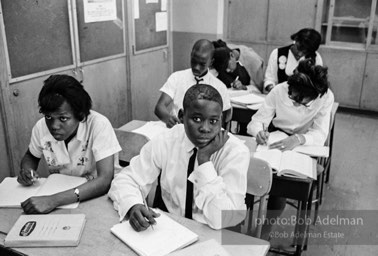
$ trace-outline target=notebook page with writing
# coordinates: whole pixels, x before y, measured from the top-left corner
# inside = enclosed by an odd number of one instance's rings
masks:
[[[258,145],[256,149],[257,153],[259,151],[265,151],[269,150],[269,146],[274,143],[282,140],[288,137],[289,136],[285,133],[281,131],[276,131],[269,133],[269,137],[268,140],[267,145]]]
[[[57,193],[71,189],[73,189],[79,186],[87,181],[86,178],[82,177],[72,176],[60,174],[51,174],[48,178],[44,184],[37,192],[35,196],[51,195]],[[79,204],[79,202],[75,203],[69,204],[68,205],[60,206],[58,207],[61,208],[70,209],[77,208]]]
[[[292,151],[285,151],[282,155],[280,170],[277,175],[297,176],[303,178],[309,177],[315,179],[316,179],[316,170],[314,174],[313,163],[314,160],[310,157],[309,156]],[[291,172],[294,175],[290,175]]]
[[[161,214],[156,220],[157,223],[154,227],[154,229],[150,228],[144,231],[139,232],[135,231],[127,221],[114,225],[111,229],[112,233],[125,243],[137,253],[144,256],[162,256],[184,247],[198,240],[198,235],[175,221],[169,217],[162,211],[155,210]]]
[[[34,196],[45,182],[47,180],[44,178],[40,178],[34,182],[34,184],[30,186],[24,186],[18,183],[16,177],[6,177],[0,185],[0,207],[13,208],[17,208],[21,207],[20,203],[33,196]]]

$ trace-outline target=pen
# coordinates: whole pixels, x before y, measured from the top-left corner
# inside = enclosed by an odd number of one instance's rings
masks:
[[[34,173],[33,175],[33,170],[30,169],[32,181],[33,185],[35,181]]]
[[[237,76],[234,81],[232,85],[232,87],[236,88],[235,87],[235,83],[239,78],[239,76]]]
[[[149,212],[150,212],[150,209],[147,203],[141,187],[140,185],[139,188],[143,199],[143,203]],[[152,224],[150,223],[151,228],[154,229]]]
[[[266,138],[267,131],[268,133],[268,128],[266,124],[264,123],[262,125],[263,127],[263,131]],[[268,144],[268,142],[266,139],[266,144]]]

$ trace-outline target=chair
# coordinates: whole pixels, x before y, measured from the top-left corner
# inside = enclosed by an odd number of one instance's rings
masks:
[[[246,202],[248,213],[246,220],[247,223],[246,228],[248,233],[253,233],[253,230],[256,230],[254,236],[260,238],[261,236],[262,224],[264,223],[260,220],[265,220],[264,212],[266,208],[266,199],[271,187],[272,183],[272,170],[268,163],[265,161],[257,158],[251,157],[247,177],[247,189]],[[259,208],[257,216],[258,222],[256,227],[254,227],[252,219],[253,219],[253,207],[255,203],[253,198],[256,196],[260,197],[259,202]],[[252,149],[256,147],[256,143],[252,137],[246,136],[236,135],[239,139],[243,140],[248,148]]]

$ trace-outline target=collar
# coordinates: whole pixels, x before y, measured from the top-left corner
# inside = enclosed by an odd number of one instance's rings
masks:
[[[209,69],[207,69],[207,70],[202,76],[198,77],[194,76],[192,72],[193,78],[197,83],[196,77],[198,79],[202,79],[203,82],[204,80],[207,76],[208,76],[210,72],[209,73]]]
[[[185,150],[185,151],[189,153],[190,152],[196,147],[190,140],[187,136],[185,130],[184,125],[182,125],[183,127],[184,133],[183,146]]]

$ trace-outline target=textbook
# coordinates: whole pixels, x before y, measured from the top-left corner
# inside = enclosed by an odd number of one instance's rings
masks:
[[[29,186],[24,186],[18,183],[16,177],[6,177],[0,185],[0,207],[13,208],[20,208],[22,202],[29,198],[33,196],[38,196],[49,195],[64,191],[70,189],[72,189],[86,182],[86,178],[82,177],[72,176],[60,174],[52,174],[45,178],[41,178],[37,179],[33,185]],[[78,202],[62,206],[58,208],[68,208],[70,209],[75,208],[80,204]]]
[[[255,152],[254,155],[255,158],[259,158],[268,162],[273,170],[276,172],[278,176],[286,176],[306,179],[308,177],[316,180],[317,176],[316,177],[315,159],[313,159],[309,156],[293,151],[281,151],[277,149],[273,149],[271,150]]]
[[[173,256],[225,256],[231,256],[224,248],[223,246],[218,243],[215,239],[211,239],[206,241],[185,247],[184,249],[176,251],[168,255]]]
[[[316,146],[306,145],[302,145],[294,148],[293,151],[308,155],[314,157],[328,157],[329,155],[329,147],[325,146]],[[269,146],[275,142],[282,140],[288,137],[289,136],[285,133],[281,131],[274,131],[269,134],[269,138],[267,144],[268,145],[258,145],[256,150],[257,152],[269,150]]]
[[[155,210],[161,214],[156,219],[157,224],[152,228],[139,232],[135,231],[127,221],[114,225],[111,229],[112,233],[132,249],[139,255],[144,256],[161,256],[166,255],[174,251],[193,243],[198,240],[198,235],[172,219],[163,212],[159,210]]]
[[[84,214],[50,214],[48,215],[21,215],[11,229],[5,239],[4,244],[7,247],[42,247],[65,246],[78,246],[86,221]]]

